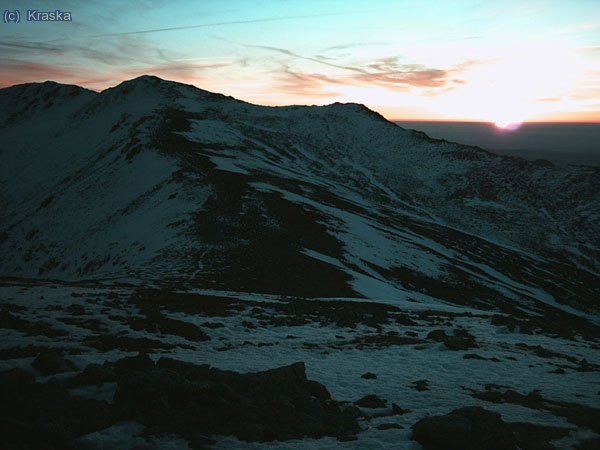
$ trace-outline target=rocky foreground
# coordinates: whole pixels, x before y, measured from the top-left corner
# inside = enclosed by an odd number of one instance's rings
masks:
[[[296,439],[310,437],[334,436],[341,440],[350,439],[359,429],[356,410],[332,399],[326,388],[319,383],[307,379],[303,362],[258,373],[241,374],[163,357],[155,363],[146,353],[101,364],[88,364],[83,371],[59,380],[54,379],[38,384],[32,374],[21,368],[11,369],[0,373],[3,402],[2,414],[5,426],[4,441],[11,448],[79,448],[76,437],[110,427],[122,421],[135,421],[145,426],[147,436],[175,433],[185,439],[191,448],[203,448],[214,441],[206,437],[214,435],[232,435],[249,442]],[[45,374],[76,371],[75,367],[53,350],[42,350],[34,361],[33,368]],[[71,395],[68,391],[84,388],[99,390],[104,383],[117,385],[111,402]]]
[[[166,290],[5,281],[1,287],[0,412],[4,449],[185,448],[338,448],[473,449],[597,449],[600,431],[598,327],[584,320],[572,323],[519,321],[507,315],[452,309],[441,310],[358,301],[289,298],[227,293],[179,293]]]

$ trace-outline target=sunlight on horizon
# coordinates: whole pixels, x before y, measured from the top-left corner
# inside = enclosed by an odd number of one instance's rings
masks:
[[[497,121],[493,123],[496,127],[503,130],[512,131],[516,130],[520,128],[522,124],[521,122],[513,122],[501,121]]]

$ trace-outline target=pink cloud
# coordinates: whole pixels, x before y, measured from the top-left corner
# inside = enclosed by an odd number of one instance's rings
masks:
[[[57,65],[19,61],[4,61],[3,70],[0,74],[0,88],[18,84],[33,82],[54,81],[67,84],[73,84],[99,91],[113,86],[121,82],[141,75],[152,74],[167,79],[171,79],[186,83],[195,84],[204,78],[202,72],[212,69],[223,67],[228,64],[212,64],[184,63],[178,62],[150,65],[138,68],[122,69],[111,73],[103,72],[99,73],[93,70],[77,66],[67,68],[61,65]]]

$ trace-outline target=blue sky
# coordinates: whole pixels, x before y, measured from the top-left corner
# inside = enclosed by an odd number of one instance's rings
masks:
[[[27,9],[71,11],[73,22],[51,23],[0,23],[0,86],[51,79],[99,90],[142,74],[153,74],[261,104],[324,104],[338,101],[363,103],[392,119],[479,120],[503,123],[531,120],[600,120],[600,1],[395,1],[387,0],[353,1],[271,0],[257,1],[232,0],[210,1],[70,1],[53,2],[3,2],[2,11],[18,9],[24,14]]]

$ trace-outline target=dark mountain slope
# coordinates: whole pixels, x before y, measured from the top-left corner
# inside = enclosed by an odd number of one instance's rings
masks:
[[[444,302],[500,308],[524,307],[541,313],[560,304],[570,312],[596,310],[599,293],[599,170],[585,167],[552,167],[514,158],[496,156],[480,149],[431,139],[424,134],[404,130],[359,104],[337,104],[321,107],[260,107],[185,85],[144,76],[99,93],[53,83],[14,86],[0,91],[4,123],[1,130],[0,269],[2,276],[130,281],[227,290],[310,296],[355,296],[395,301]]]

